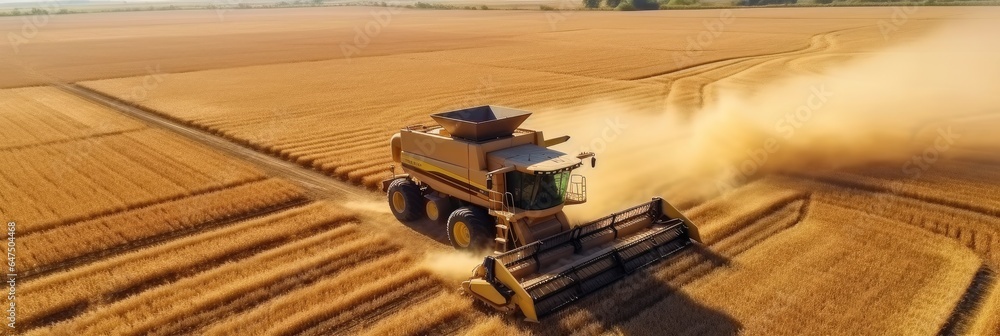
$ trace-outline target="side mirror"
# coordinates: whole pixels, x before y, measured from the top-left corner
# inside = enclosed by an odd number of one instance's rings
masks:
[[[594,156],[595,157],[591,157],[591,164],[592,168],[595,168],[596,166],[596,157]]]
[[[493,176],[491,175],[487,175],[486,180],[486,187],[488,190],[492,190],[493,188]]]

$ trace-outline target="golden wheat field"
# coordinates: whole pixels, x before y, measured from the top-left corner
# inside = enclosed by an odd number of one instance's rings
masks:
[[[556,334],[689,335],[1000,335],[1000,134],[1000,61],[995,35],[1000,10],[988,7],[889,7],[717,9],[639,12],[490,10],[420,10],[385,7],[343,7],[76,14],[50,17],[30,38],[0,40],[0,218],[16,231],[16,321],[5,333],[32,335],[439,335]],[[566,211],[578,223],[663,195],[699,226],[703,243],[610,285],[533,324],[496,312],[457,290],[481,257],[454,253],[440,224],[397,222],[376,186],[390,174],[389,136],[408,125],[431,122],[428,114],[487,103],[534,111],[524,126],[572,138],[558,150],[596,152],[598,166],[586,169],[590,200]],[[20,18],[0,17],[0,31],[23,32]],[[231,143],[245,151],[228,150],[212,141]],[[163,119],[171,125],[149,121],[137,113]]]

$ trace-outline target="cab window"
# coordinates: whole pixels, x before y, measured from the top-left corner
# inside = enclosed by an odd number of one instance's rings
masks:
[[[565,171],[554,173],[549,173],[529,174],[516,171],[507,173],[505,176],[507,187],[507,191],[513,194],[514,202],[514,206],[521,209],[530,210],[538,210],[547,209],[559,205],[563,203],[570,175],[570,171]]]

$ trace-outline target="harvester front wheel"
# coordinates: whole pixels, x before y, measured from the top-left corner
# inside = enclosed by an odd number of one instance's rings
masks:
[[[466,250],[471,250],[475,251],[487,247],[491,240],[495,237],[489,229],[492,225],[491,217],[481,208],[467,206],[456,209],[449,217],[447,227],[449,240],[455,249]]]
[[[390,210],[397,219],[401,221],[411,221],[423,216],[424,207],[422,194],[419,187],[411,180],[404,178],[399,178],[390,183],[387,193]]]

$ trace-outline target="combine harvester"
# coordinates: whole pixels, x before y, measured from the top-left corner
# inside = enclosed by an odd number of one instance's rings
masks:
[[[571,173],[589,157],[593,168],[597,163],[593,152],[570,155],[548,148],[569,140],[568,135],[546,140],[541,132],[517,128],[530,116],[530,112],[495,106],[481,106],[431,115],[438,126],[408,126],[392,137],[390,142],[394,161],[400,163],[405,174],[396,174],[382,182],[382,190],[387,192],[391,212],[401,221],[411,221],[426,217],[435,221],[446,221],[449,240],[458,249],[481,251],[492,248],[495,252],[473,270],[472,278],[462,284],[463,290],[497,309],[509,312],[520,310],[528,321],[536,322],[540,318],[640,268],[667,257],[700,240],[696,227],[672,205],[658,197],[648,202],[582,225],[571,226],[562,210],[564,206],[586,203],[586,178]]]

